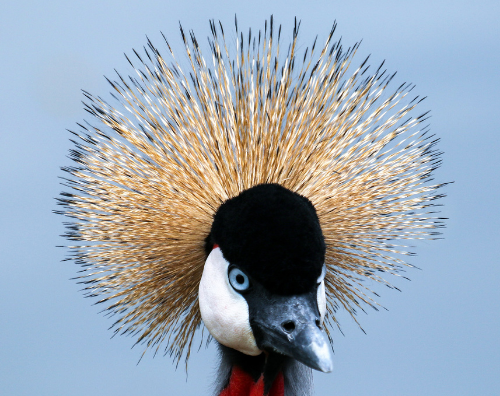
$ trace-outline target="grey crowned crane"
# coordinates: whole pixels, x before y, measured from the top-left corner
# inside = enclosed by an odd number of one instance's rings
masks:
[[[61,212],[71,218],[65,235],[71,241],[70,256],[83,267],[80,278],[88,295],[98,297],[110,315],[115,315],[114,332],[132,334],[148,348],[188,360],[196,329],[216,340],[220,350],[219,376],[214,394],[222,396],[302,396],[312,394],[312,370],[332,371],[331,341],[338,308],[346,309],[354,318],[358,308],[378,306],[362,282],[367,279],[389,285],[380,274],[396,274],[408,265],[400,254],[409,254],[401,240],[433,238],[443,221],[432,210],[440,185],[432,183],[432,173],[440,164],[437,140],[428,133],[425,114],[414,115],[421,98],[410,97],[413,85],[405,83],[394,89],[389,88],[392,77],[381,66],[372,72],[366,60],[350,72],[358,43],[346,50],[333,39],[335,24],[324,44],[298,50],[297,42],[299,24],[295,23],[291,44],[281,43],[281,27],[275,28],[272,17],[256,35],[241,33],[235,22],[235,43],[226,41],[222,25],[211,22],[210,57],[205,59],[194,34],[181,31],[187,54],[186,66],[179,65],[167,41],[169,60],[149,41],[135,61],[127,57],[136,74],[110,81],[114,105],[85,91],[87,109],[94,121],[79,125],[70,155],[77,165],[67,168],[66,185],[72,190],[60,196]]]

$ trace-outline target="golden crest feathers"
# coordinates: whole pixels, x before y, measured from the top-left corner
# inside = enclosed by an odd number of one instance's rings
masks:
[[[297,45],[298,25],[294,26],[292,43],[281,43],[281,28],[274,28],[272,18],[257,35],[243,35],[236,26],[236,49],[229,49],[222,26],[211,22],[210,58],[204,58],[194,34],[181,32],[189,61],[188,68],[181,67],[169,46],[170,64],[149,41],[144,54],[137,54],[136,76],[110,81],[117,102],[116,107],[86,92],[88,112],[96,118],[96,126],[82,126],[70,155],[78,165],[66,169],[70,174],[66,183],[73,192],[61,194],[62,214],[74,219],[68,225],[67,238],[77,242],[70,249],[73,259],[84,267],[81,279],[88,294],[100,297],[110,314],[116,314],[115,332],[134,334],[149,347],[161,348],[178,359],[189,351],[195,331],[202,324],[196,297],[205,259],[204,241],[209,232],[214,214],[223,201],[259,183],[277,183],[310,199],[317,211],[327,246],[327,328],[335,324],[335,311],[341,306],[353,315],[362,304],[376,305],[360,282],[366,278],[386,283],[378,273],[396,273],[406,263],[397,257],[406,250],[397,240],[433,238],[442,221],[433,214],[433,201],[441,196],[436,190],[442,185],[430,184],[433,170],[440,165],[439,152],[435,151],[436,139],[428,134],[425,115],[413,116],[420,99],[410,98],[411,84],[388,88],[393,77],[380,67],[371,74],[366,60],[351,72],[351,62],[359,44],[345,50],[333,38],[335,25],[322,48],[314,45],[299,54]]]

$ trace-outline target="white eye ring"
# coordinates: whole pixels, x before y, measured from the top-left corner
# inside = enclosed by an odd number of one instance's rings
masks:
[[[247,275],[242,271],[236,267],[233,266],[229,268],[228,277],[231,285],[236,291],[240,292],[248,290],[250,286],[250,281]]]

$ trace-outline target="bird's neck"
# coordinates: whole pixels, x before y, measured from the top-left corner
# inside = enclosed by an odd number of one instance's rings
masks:
[[[278,354],[262,354],[258,356],[249,356],[232,349],[220,345],[221,357],[221,371],[222,389],[218,395],[221,396],[285,396],[285,384],[283,370],[289,358]]]
[[[219,396],[313,396],[312,370],[295,360],[281,355],[273,354],[254,356],[248,356],[219,344],[220,362],[215,394]]]
[[[225,388],[221,392],[218,396],[285,396],[284,381],[283,373],[279,373],[271,384],[269,389],[266,389],[266,383],[264,375],[261,375],[256,382],[254,378],[237,366],[234,366],[231,371],[229,382]]]

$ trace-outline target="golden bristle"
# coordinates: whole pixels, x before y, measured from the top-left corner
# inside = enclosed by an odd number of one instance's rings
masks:
[[[82,126],[72,157],[79,165],[66,169],[71,175],[67,183],[73,190],[72,194],[62,193],[63,214],[73,218],[66,237],[79,243],[70,247],[74,259],[84,267],[81,279],[89,295],[102,297],[110,314],[119,314],[114,326],[117,333],[133,333],[149,347],[165,345],[165,351],[179,359],[185,352],[188,356],[194,333],[202,322],[196,297],[205,259],[204,242],[217,209],[226,200],[259,183],[277,183],[310,199],[317,211],[327,246],[327,329],[336,323],[335,312],[340,305],[353,315],[362,304],[376,306],[360,282],[366,278],[389,284],[376,274],[383,272],[394,274],[406,264],[398,255],[409,253],[392,241],[433,237],[442,222],[432,214],[432,201],[440,197],[429,181],[433,170],[439,165],[439,153],[434,150],[436,142],[421,126],[426,117],[412,115],[420,99],[407,97],[414,86],[406,83],[388,94],[388,85],[393,77],[380,68],[370,75],[366,61],[351,74],[347,74],[358,44],[344,51],[339,42],[332,42],[335,25],[320,51],[315,44],[302,55],[297,54],[298,24],[285,56],[280,43],[281,26],[276,37],[272,21],[256,36],[245,36],[236,29],[236,51],[229,51],[222,28],[211,22],[211,67],[203,57],[193,32],[187,37],[180,28],[191,67],[183,72],[167,42],[172,61],[169,65],[150,41],[139,61],[135,76],[110,83],[119,102],[116,107],[86,92],[88,110],[98,121],[98,126]]]

